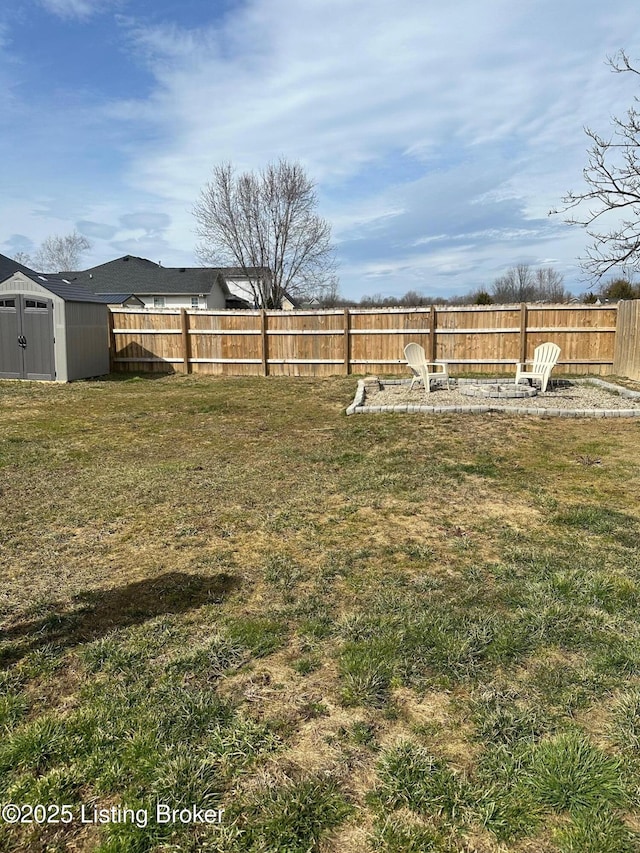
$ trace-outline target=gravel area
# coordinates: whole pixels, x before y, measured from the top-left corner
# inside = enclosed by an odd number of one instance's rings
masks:
[[[481,405],[495,411],[514,409],[541,410],[549,410],[554,409],[577,412],[589,410],[640,410],[640,397],[622,396],[597,384],[561,382],[548,389],[546,393],[525,399],[480,399],[463,395],[456,389],[436,388],[427,396],[421,386],[416,386],[410,391],[410,381],[394,384],[381,380],[379,386],[375,381],[367,380],[363,403],[364,407],[397,406],[423,406],[464,408]]]

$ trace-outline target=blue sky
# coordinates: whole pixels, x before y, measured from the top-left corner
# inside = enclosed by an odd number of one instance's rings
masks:
[[[131,253],[171,266],[196,265],[193,206],[214,165],[229,160],[242,169],[256,169],[282,156],[300,162],[317,184],[321,213],[332,223],[342,294],[353,299],[375,294],[400,296],[410,288],[438,298],[488,286],[512,264],[553,265],[575,293],[588,288],[577,265],[588,243],[584,232],[547,215],[568,189],[580,190],[587,149],[586,125],[607,136],[612,115],[623,115],[640,89],[636,75],[615,75],[606,67],[606,58],[622,48],[640,62],[640,8],[626,0],[454,0],[448,4],[431,0],[179,0],[21,0],[0,12],[0,97],[5,128],[0,138],[3,190],[0,196],[0,252],[32,251],[46,236],[78,230],[93,240],[85,267]]]

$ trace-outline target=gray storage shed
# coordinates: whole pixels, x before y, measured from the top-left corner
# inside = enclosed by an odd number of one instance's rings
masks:
[[[109,373],[109,350],[108,307],[102,299],[79,286],[61,278],[29,272],[17,271],[0,282],[0,378],[46,380],[63,382],[102,375]]]

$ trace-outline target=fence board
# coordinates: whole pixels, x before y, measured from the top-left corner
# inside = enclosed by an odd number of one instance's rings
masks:
[[[322,376],[358,372],[402,375],[407,371],[403,351],[408,342],[421,342],[430,358],[449,362],[458,373],[471,372],[511,373],[523,355],[530,359],[537,344],[550,340],[561,346],[560,371],[564,373],[611,374],[616,356],[617,372],[628,376],[631,369],[640,374],[640,340],[637,331],[640,321],[638,303],[621,303],[622,317],[615,306],[549,305],[468,306],[397,309],[350,309],[323,311],[213,311],[118,309],[112,311],[113,368],[117,370],[177,370],[224,375],[293,375]],[[631,343],[622,347],[622,338]]]
[[[640,380],[640,300],[632,300],[619,303],[613,371],[617,375],[626,376],[632,379]]]

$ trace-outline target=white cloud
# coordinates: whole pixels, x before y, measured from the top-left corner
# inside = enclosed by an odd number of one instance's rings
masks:
[[[475,243],[478,241],[514,241],[516,240],[524,242],[528,239],[539,240],[540,233],[539,229],[511,228],[492,228],[465,233],[455,234],[448,234],[432,236],[417,239],[412,245],[415,246],[425,245],[437,242],[449,242],[454,243],[460,241]]]
[[[131,214],[126,214],[120,217],[120,222],[125,229],[134,230],[134,231],[141,230],[145,232],[147,236],[158,234],[166,230],[171,225],[171,217],[164,213],[145,211]]]
[[[105,240],[112,239],[118,230],[113,226],[106,223],[101,223],[88,220],[81,220],[76,223],[77,230],[82,234],[90,238],[105,239]]]
[[[50,195],[49,231],[61,230],[55,217],[92,223],[106,241],[94,251],[146,251],[168,263],[187,263],[195,241],[191,208],[213,165],[227,159],[250,170],[282,155],[300,161],[318,182],[323,214],[330,218],[343,264],[343,289],[354,294],[372,280],[412,279],[434,293],[436,284],[459,290],[485,282],[521,258],[556,257],[569,275],[585,236],[545,216],[568,188],[579,186],[586,147],[584,124],[607,131],[609,115],[623,112],[632,102],[635,81],[609,75],[603,60],[623,43],[633,56],[640,52],[635,9],[624,0],[569,0],[516,4],[509,0],[460,0],[446,5],[424,0],[305,0],[245,0],[205,27],[181,27],[177,19],[153,26],[132,0],[118,22],[128,51],[151,75],[151,87],[123,101],[74,105],[64,110],[64,121],[39,107],[40,144],[32,150],[47,145],[49,176],[39,160],[34,168],[42,190],[31,196]],[[58,16],[85,18],[105,9],[108,0],[39,0]],[[113,160],[113,173],[93,179],[77,174],[74,146],[83,146],[97,160]],[[154,226],[144,211],[155,211],[167,219]],[[10,197],[15,202],[27,185],[20,179]],[[23,220],[10,228],[31,234]]]
[[[9,257],[13,257],[17,252],[29,253],[35,248],[32,240],[25,235],[19,234],[13,234],[3,242],[3,254],[7,254]]]
[[[131,180],[148,191],[174,196],[177,182],[185,199],[192,199],[214,163],[227,158],[249,169],[281,154],[302,160],[320,181],[336,185],[382,160],[392,150],[403,150],[428,165],[430,155],[446,156],[446,146],[462,150],[512,141],[522,158],[530,147],[546,144],[557,153],[558,143],[578,135],[595,102],[603,103],[612,87],[582,79],[578,98],[591,106],[575,121],[577,80],[594,64],[592,33],[581,46],[587,27],[571,13],[571,3],[561,20],[550,4],[541,2],[533,27],[527,7],[500,0],[480,4],[467,0],[442,9],[418,0],[400,0],[392,9],[386,1],[296,3],[286,0],[257,0],[231,15],[221,27],[198,32],[132,25],[129,33],[156,75],[157,87],[149,98],[116,105],[113,113],[121,119],[156,128],[158,141],[132,157]],[[328,28],[327,22],[339,13],[341,26]]]
[[[58,17],[65,19],[87,19],[96,14],[101,13],[111,6],[118,5],[120,0],[38,0],[45,10]]]
[[[151,158],[135,164],[144,186],[162,191],[166,184],[163,175],[183,175],[189,187],[199,171],[201,181],[215,160],[229,158],[250,168],[280,153],[301,158],[320,179],[339,181],[383,157],[390,148],[434,144],[448,124],[466,143],[488,136],[483,125],[496,125],[490,114],[505,113],[504,98],[494,88],[491,102],[484,96],[479,128],[473,99],[483,88],[482,80],[464,79],[464,69],[447,68],[447,56],[466,51],[456,17],[427,12],[422,1],[402,0],[391,10],[386,2],[322,3],[301,4],[282,1],[253,3],[227,21],[224,29],[176,37],[175,29],[136,29],[132,31],[142,51],[156,50],[152,64],[159,86],[149,101],[121,105],[119,115],[130,120],[140,119],[165,130],[169,121],[176,130],[172,145],[163,145]],[[327,21],[340,12],[340,23],[327,38]],[[487,24],[479,26],[478,39],[488,36]],[[517,83],[511,82],[512,100],[516,98]],[[495,2],[490,5],[507,9],[507,3]],[[465,65],[472,66],[472,57],[466,57]]]

